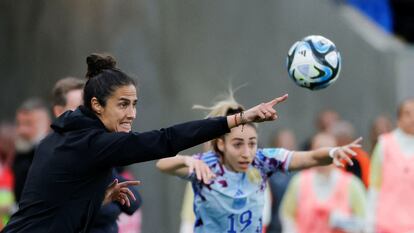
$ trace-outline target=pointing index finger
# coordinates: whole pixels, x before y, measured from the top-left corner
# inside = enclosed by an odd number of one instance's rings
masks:
[[[288,98],[288,94],[285,94],[285,95],[278,97],[269,102],[268,103],[272,106],[273,106],[279,103],[283,102]]]
[[[358,138],[351,143],[353,144],[360,144],[362,141],[362,137],[360,137]]]

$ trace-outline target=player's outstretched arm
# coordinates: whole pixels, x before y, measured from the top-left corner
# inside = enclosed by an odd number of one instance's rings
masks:
[[[161,159],[156,164],[157,168],[163,172],[173,175],[184,177],[191,175],[189,174],[195,173],[197,179],[201,182],[208,184],[210,183],[210,180],[215,178],[214,173],[210,169],[207,164],[205,164],[203,160],[196,159],[190,156],[178,155],[172,157]]]
[[[351,143],[344,146],[338,147],[330,147],[320,148],[315,150],[309,151],[302,151],[294,152],[289,166],[290,171],[296,170],[300,170],[316,166],[327,165],[333,163],[339,167],[343,167],[343,161],[347,163],[352,166],[353,163],[350,157],[357,155],[351,148],[357,148],[361,147],[362,138],[360,137]]]
[[[161,159],[156,163],[157,168],[166,173],[172,174],[173,175],[185,177],[194,172],[198,180],[208,184],[213,177],[214,179],[214,173],[212,173],[208,166],[202,161],[188,156],[176,155],[178,156],[167,158]],[[229,128],[236,127],[243,124],[253,122],[257,122],[272,121],[278,119],[277,111],[275,110],[275,106],[280,103],[285,101],[288,97],[286,93],[285,95],[276,98],[268,102],[257,105],[243,112],[232,115],[227,116],[227,123]]]

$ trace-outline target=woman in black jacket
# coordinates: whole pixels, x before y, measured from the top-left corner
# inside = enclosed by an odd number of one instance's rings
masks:
[[[36,150],[33,162],[23,191],[19,209],[13,216],[3,232],[7,233],[16,232],[50,232],[69,233],[88,232],[96,214],[102,204],[107,186],[112,181],[111,168],[141,162],[173,156],[180,151],[212,139],[229,132],[230,128],[250,122],[258,122],[275,120],[278,116],[273,106],[287,99],[287,95],[275,99],[269,102],[260,104],[244,112],[229,116],[188,122],[163,129],[140,133],[131,132],[132,123],[136,115],[137,94],[134,80],[120,70],[115,67],[116,61],[110,56],[93,54],[87,57],[88,69],[87,75],[88,80],[84,88],[84,105],[73,111],[69,111],[56,119],[52,125],[53,132],[41,142]]]

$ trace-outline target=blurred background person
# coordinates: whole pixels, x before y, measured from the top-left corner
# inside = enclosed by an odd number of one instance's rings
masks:
[[[349,172],[360,178],[363,183],[364,183],[365,187],[368,187],[369,181],[369,175],[370,161],[369,154],[362,148],[357,148],[353,149],[356,154],[352,159],[354,165],[350,166],[344,163],[344,169]],[[347,121],[342,120],[337,122],[332,126],[330,130],[333,136],[335,136],[336,140],[338,146],[342,146],[347,144],[353,141],[353,137],[355,137],[355,127],[351,123]]]
[[[370,152],[372,153],[374,148],[377,143],[378,137],[382,134],[384,134],[392,131],[394,127],[393,124],[392,120],[388,116],[384,115],[380,115],[376,117],[372,123],[370,131]]]
[[[267,230],[268,233],[278,233],[282,232],[282,227],[279,215],[280,204],[282,200],[287,187],[291,178],[295,173],[293,172],[285,173],[277,172],[269,178],[269,185],[271,192],[271,220],[269,226]],[[270,147],[279,148],[285,148],[292,151],[297,150],[297,142],[296,137],[293,131],[287,128],[285,129],[278,130],[276,134],[272,138]]]
[[[297,150],[297,141],[295,133],[290,129],[286,128],[279,130],[277,130],[271,141],[271,145],[278,147],[285,148],[289,150]]]
[[[139,208],[141,204],[141,198],[137,190],[132,187],[128,187],[133,193],[137,201],[130,200],[131,205],[129,206],[120,204],[119,202],[111,202],[102,206],[94,222],[90,232],[93,233],[106,233],[131,232],[136,233],[140,232],[140,225],[132,224],[133,223],[140,222],[141,219],[135,219],[141,217],[141,214],[135,215],[134,214]],[[84,80],[72,77],[67,77],[57,81],[52,91],[52,102],[53,104],[52,109],[55,117],[58,117],[65,112],[69,110],[74,110],[78,107],[83,104],[83,89],[85,84]],[[116,169],[113,169],[113,173],[114,179],[118,179],[119,183],[128,180],[123,176],[119,174],[123,172],[131,178],[134,178],[123,168]],[[126,215],[121,218],[121,223],[123,227],[121,232],[117,222],[119,216],[124,214]]]
[[[52,107],[53,115],[56,117],[60,116],[63,113],[68,110],[74,110],[83,103],[83,90],[85,81],[81,79],[73,77],[67,77],[57,81],[54,86],[52,92]]]
[[[332,109],[326,109],[322,111],[318,115],[316,124],[317,126],[318,132],[328,132],[332,127],[334,125],[341,119],[339,113],[336,111]]]
[[[280,215],[284,232],[294,233],[295,232],[302,233],[351,232],[360,232],[363,230],[366,212],[366,203],[365,190],[361,181],[353,175],[335,167],[333,164],[328,166],[317,167],[300,172],[292,179],[285,194],[281,204]],[[312,140],[312,149],[316,149],[322,147],[335,147],[337,144],[334,136],[326,133],[318,133]]]
[[[0,123],[0,230],[7,224],[8,220],[13,211],[14,207],[14,202],[13,187],[14,179],[13,174],[11,168],[11,162],[14,156],[15,150],[14,146],[15,136],[15,128],[12,124],[8,123]]]
[[[116,220],[118,227],[118,232],[121,233],[141,233],[142,229],[142,211],[141,207],[142,203],[142,198],[137,189],[135,187],[135,190],[133,190],[135,197],[138,198],[136,202],[139,204],[138,209],[134,210],[136,211],[132,213],[132,215],[125,212],[123,212],[119,215],[117,220]],[[121,176],[127,180],[136,180],[135,178],[130,170],[125,168],[126,167],[117,167],[116,170],[120,176]],[[132,190],[134,188],[132,187],[128,187]]]
[[[14,124],[10,122],[0,122],[0,137],[1,135],[0,142],[0,165],[1,163],[4,167],[8,167],[10,168],[14,158],[15,154],[15,148],[16,132],[16,128]]]
[[[333,125],[341,119],[341,118],[338,112],[332,109],[325,109],[321,111],[320,111],[317,116],[315,121],[316,131],[315,133],[329,132]],[[310,138],[302,144],[301,149],[303,150],[307,150],[311,148],[311,143],[312,139]]]
[[[20,197],[26,180],[27,175],[33,159],[35,148],[40,141],[46,136],[50,129],[51,120],[48,108],[42,100],[38,98],[29,98],[19,106],[16,112],[16,131],[17,135],[15,143],[15,148],[16,152],[12,168],[15,180],[14,189],[15,199],[17,203],[20,201]]]
[[[181,209],[180,216],[180,224],[179,233],[193,233],[194,229],[195,215],[193,210],[194,194],[192,187],[190,182],[187,182],[184,192]]]
[[[414,200],[413,202],[414,189],[414,98],[410,98],[405,100],[399,105],[397,115],[397,128],[391,132],[381,135],[375,148],[372,157],[370,178],[371,180],[368,195],[369,210],[368,227],[367,232],[388,232],[386,233],[414,232],[414,223],[413,219],[414,213]]]

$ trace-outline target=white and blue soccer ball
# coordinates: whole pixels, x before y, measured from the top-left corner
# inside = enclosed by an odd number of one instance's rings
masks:
[[[328,87],[338,79],[341,68],[341,57],[334,43],[325,37],[318,35],[312,35],[306,37],[299,41],[298,41],[289,49],[287,59],[287,66],[288,74],[295,83],[300,86],[312,90],[316,90]]]

